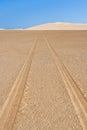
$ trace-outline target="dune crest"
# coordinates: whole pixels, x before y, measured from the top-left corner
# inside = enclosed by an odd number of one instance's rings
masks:
[[[87,24],[83,24],[71,23],[59,22],[55,22],[57,23],[52,23],[44,24],[37,26],[32,27],[30,28],[25,29],[27,30],[87,30]]]
[[[0,30],[22,30],[20,31],[25,30],[87,30],[87,23],[76,23],[62,22],[57,22],[53,23],[49,23],[40,25],[27,28],[24,29],[22,28],[8,29],[0,28]]]

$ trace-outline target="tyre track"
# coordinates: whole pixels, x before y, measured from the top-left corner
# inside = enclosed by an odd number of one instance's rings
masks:
[[[76,83],[73,79],[72,77],[64,65],[59,58],[56,52],[52,46],[51,45],[47,38],[44,38],[46,42],[48,47],[51,52],[54,59],[57,67],[62,77],[64,82],[69,95],[71,99],[71,100],[76,112],[82,126],[83,130],[87,130],[87,102],[85,98],[84,97],[84,96]]]
[[[31,49],[30,53],[29,53],[27,58],[17,78],[13,85],[12,90],[11,90],[5,103],[3,106],[3,107],[0,113],[0,130],[12,130],[12,125],[13,127],[14,122],[17,112],[21,99],[22,98],[25,87],[25,83],[27,79],[28,74],[31,66],[32,61],[35,51],[37,43],[37,39],[35,39],[35,42],[32,48]]]
[[[65,83],[63,83],[59,72],[57,73],[56,74],[57,69],[55,65],[54,61],[44,39],[41,36],[40,40],[38,37],[38,45],[36,48],[35,55],[33,59],[31,68],[29,74],[29,76],[27,80],[26,85],[23,96],[21,101],[19,110],[18,110],[14,125],[12,130],[49,130],[47,129],[52,130],[65,130],[70,129],[76,130],[74,129],[82,130],[82,128],[76,115],[73,106],[72,108],[72,104],[65,88],[63,90],[64,84]],[[66,110],[67,108],[67,112]],[[66,116],[67,114],[67,118]]]

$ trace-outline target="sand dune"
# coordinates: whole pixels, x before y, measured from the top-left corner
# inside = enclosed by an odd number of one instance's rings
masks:
[[[0,28],[0,30],[4,30],[6,29]]]
[[[27,28],[24,29],[22,28],[8,29],[3,29],[1,28],[0,30],[17,30],[15,31],[19,30],[23,31],[24,30],[87,30],[87,24],[79,23],[80,24],[76,23],[75,23],[61,22],[58,22],[54,23],[49,23],[40,25]]]
[[[87,55],[87,31],[30,31],[28,30],[24,31],[18,30],[13,31],[0,31],[0,79],[1,84],[0,89],[0,130],[38,130],[36,129],[45,130],[87,130],[87,81],[87,61],[86,63]],[[69,23],[66,24],[69,25]]]
[[[50,23],[37,26],[29,28],[26,29],[28,30],[87,30],[87,24],[79,24],[69,23],[65,23],[61,22],[59,23]]]

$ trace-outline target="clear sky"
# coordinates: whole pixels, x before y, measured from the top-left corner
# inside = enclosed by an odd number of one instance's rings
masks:
[[[0,0],[0,28],[4,28],[8,29],[15,28],[25,28],[41,24],[53,22],[66,22],[83,23],[87,23],[87,0]]]

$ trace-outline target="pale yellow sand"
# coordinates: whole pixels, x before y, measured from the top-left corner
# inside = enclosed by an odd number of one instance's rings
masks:
[[[61,59],[62,61],[69,70],[69,71],[75,80],[78,84],[80,88],[84,94],[84,95],[87,99],[87,35],[86,31],[75,31],[77,32],[71,31],[71,33],[67,31],[67,33],[63,32],[55,33],[52,34],[52,32],[49,36],[48,34],[48,38],[51,44],[55,49],[57,53]],[[49,39],[50,35],[51,35],[51,39]]]
[[[34,59],[33,60],[30,72],[29,73],[28,79],[26,83],[26,87],[22,101],[20,105],[19,111],[17,115],[15,123],[14,128],[13,130],[30,130],[28,129],[35,130],[39,129],[44,130],[64,130],[64,129],[78,130],[82,129],[79,122],[70,100],[70,99],[63,83],[61,79],[61,77],[57,69],[53,59],[50,52],[49,51],[45,42],[46,41],[42,39],[38,41],[38,44]]]
[[[0,116],[0,126],[1,130],[8,130],[6,129],[13,130],[53,130],[86,130],[87,126],[87,107],[86,96],[87,91],[86,86],[86,78],[87,72],[86,74],[87,66],[86,61],[87,53],[86,55],[87,47],[87,31],[0,31],[0,80],[1,84],[0,91],[0,111],[1,109]],[[27,79],[25,85],[24,83],[24,93],[21,94],[20,91],[13,92],[8,101],[7,100],[8,96],[12,89],[15,80],[24,63],[27,58],[27,56],[31,50],[35,42],[36,47],[28,58],[28,62],[27,67],[29,66],[29,70],[25,67],[25,72],[24,76],[27,72]],[[66,68],[66,74],[64,67],[58,62],[59,58]],[[76,82],[75,87],[73,84],[73,78]],[[67,72],[71,74],[72,78],[71,80]],[[15,94],[13,102],[11,102],[14,94]],[[52,45],[52,51],[51,49],[49,45]],[[15,105],[17,99],[19,102]],[[5,111],[10,112],[5,114],[4,115]],[[81,94],[80,96],[79,90],[81,90]],[[6,105],[6,100],[9,105]],[[6,122],[2,121],[4,118]],[[23,87],[20,86],[21,90]],[[25,78],[23,77],[23,79],[19,81],[21,81]],[[17,109],[14,108],[17,107]],[[57,57],[56,55],[57,52]]]
[[[20,69],[24,63],[25,60],[28,53],[31,48],[32,44],[32,41],[34,41],[34,38],[33,37],[29,38],[28,37],[26,34],[27,33],[21,33],[20,31],[20,33],[12,31],[0,31],[0,111],[2,107],[2,106],[4,103],[8,95],[9,91],[10,91],[15,80],[20,70]]]

